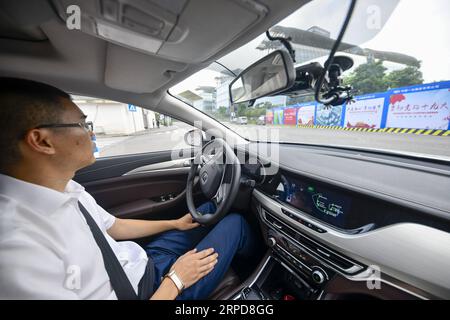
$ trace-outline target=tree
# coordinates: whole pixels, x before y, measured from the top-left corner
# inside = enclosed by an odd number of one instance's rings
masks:
[[[218,109],[218,118],[223,120],[227,118],[228,109],[226,107],[222,106],[221,105]]]
[[[344,78],[344,84],[353,86],[352,87],[356,90],[356,94],[364,94],[384,91],[388,89],[388,85],[385,81],[385,72],[387,69],[383,65],[382,59],[377,61],[370,61],[364,64],[359,65],[351,74]]]
[[[387,74],[386,73],[386,68],[382,65],[382,60],[375,61],[377,62],[370,61],[364,64],[359,65],[352,73],[343,79],[345,84],[351,85],[356,91],[357,95],[385,91],[389,89],[419,84],[423,84],[423,76],[420,70],[420,63],[416,66],[407,66],[404,68],[399,70],[395,70]]]
[[[245,115],[247,108],[246,104],[244,103],[240,103],[238,106],[237,116],[245,116]]]
[[[287,105],[293,105],[306,102],[310,102],[314,101],[314,94],[309,94],[305,95],[299,96],[288,97],[286,104]]]
[[[408,66],[402,69],[393,71],[387,75],[386,75],[384,80],[389,88],[395,88],[413,85],[418,84],[423,84],[423,76],[420,70],[420,64],[419,67],[413,66]]]

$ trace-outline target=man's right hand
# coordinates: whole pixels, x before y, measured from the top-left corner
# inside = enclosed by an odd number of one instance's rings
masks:
[[[170,270],[175,270],[176,273],[185,286],[185,289],[189,287],[205,276],[212,271],[214,267],[218,260],[218,253],[214,253],[214,248],[210,248],[198,252],[194,249],[185,253],[184,255],[180,256],[177,260],[172,266]]]

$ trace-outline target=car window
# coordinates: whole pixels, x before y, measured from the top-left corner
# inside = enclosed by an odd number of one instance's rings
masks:
[[[86,122],[92,121],[95,135],[96,149],[94,153],[97,158],[160,151],[174,150],[188,147],[184,140],[184,136],[186,132],[192,129],[190,125],[166,115],[131,104],[122,103],[114,101],[95,98],[94,97],[72,96],[73,101],[87,116]]]
[[[266,141],[341,146],[392,151],[396,153],[411,153],[429,156],[450,158],[450,42],[448,37],[450,4],[448,0],[429,1],[426,6],[419,0],[387,1],[359,1],[336,56],[345,56],[353,60],[353,65],[340,76],[344,85],[351,85],[354,99],[340,105],[326,106],[315,101],[313,90],[305,90],[298,93],[263,97],[250,103],[231,103],[229,97],[229,86],[234,77],[259,59],[276,50],[286,50],[280,41],[270,41],[264,33],[195,74],[170,89],[172,94],[208,114],[242,136],[252,141]],[[289,38],[294,51],[296,69],[311,63],[324,65],[344,19],[349,1],[315,0],[302,7],[270,29],[271,35]],[[240,116],[246,116],[248,125],[243,127]],[[324,12],[333,12],[332,16],[322,14]]]

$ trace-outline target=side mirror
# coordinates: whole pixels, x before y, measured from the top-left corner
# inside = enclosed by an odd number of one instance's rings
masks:
[[[202,130],[197,129],[193,129],[185,133],[184,140],[188,145],[196,147],[202,146],[203,143],[206,139],[206,137]]]
[[[94,132],[94,126],[92,121],[88,121],[85,123],[89,126],[89,130],[93,132]]]
[[[231,82],[229,87],[230,93],[230,98],[232,103],[239,103],[278,93],[289,88],[294,84],[295,78],[295,70],[292,59],[287,52],[280,50],[276,50],[253,64],[242,72]]]

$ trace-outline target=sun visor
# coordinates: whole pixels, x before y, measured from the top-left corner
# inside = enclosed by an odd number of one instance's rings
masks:
[[[176,40],[180,36],[176,33],[172,33],[168,39],[161,47],[158,54],[190,63],[198,63],[207,60],[255,25],[266,16],[268,9],[254,1],[206,0],[189,1],[181,16],[177,24],[180,30],[188,30],[181,40]]]
[[[183,63],[172,61],[157,57],[150,57],[146,54],[116,45],[112,44],[108,44],[107,51],[105,73],[105,85],[115,89],[139,93],[152,93],[171,80],[174,73],[180,72],[186,69],[187,65]]]

